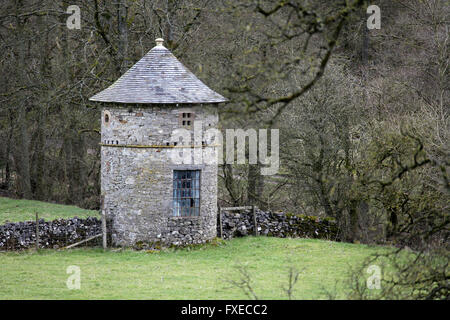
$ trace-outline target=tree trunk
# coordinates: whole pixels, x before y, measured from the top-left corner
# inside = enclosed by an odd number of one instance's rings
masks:
[[[263,209],[262,202],[258,200],[262,197],[263,192],[263,188],[264,182],[263,177],[260,173],[261,168],[259,164],[255,164],[253,165],[249,165],[248,172],[248,183],[247,196],[249,205],[256,205]]]
[[[120,67],[120,75],[126,72],[128,68],[128,29],[127,25],[128,9],[127,0],[119,0],[117,3],[117,9],[118,31],[119,40],[118,45],[118,58],[120,62],[119,69]]]
[[[172,49],[174,48],[173,27],[172,28],[173,23],[172,19],[174,19],[175,13],[175,0],[167,0],[167,8],[166,27],[165,25],[166,33],[167,48]]]
[[[10,127],[8,133],[7,141],[6,142],[5,163],[5,178],[4,185],[7,191],[9,189],[11,182],[11,164],[10,166],[11,161],[10,160],[12,152],[12,148],[11,143],[13,138],[14,128],[14,117],[11,108],[8,108],[8,112],[9,122]]]
[[[359,218],[358,206],[356,201],[351,201],[349,206],[350,206],[349,210],[350,220],[350,225],[349,242],[353,242],[357,240],[358,240]]]
[[[18,134],[17,141],[18,143],[15,152],[15,159],[16,167],[18,175],[19,193],[20,196],[27,199],[32,199],[30,173],[29,142],[28,127],[26,117],[26,107],[22,104],[18,109]]]
[[[29,141],[27,117],[27,105],[28,101],[25,97],[24,93],[21,92],[16,95],[17,101],[17,130],[15,149],[14,155],[18,181],[19,193],[20,196],[28,199],[32,198],[30,175]],[[16,14],[17,28],[16,32],[17,56],[17,82],[21,85],[26,85],[27,80],[25,58],[25,44],[23,43],[24,27],[22,19],[20,16],[23,3],[19,1],[20,2],[16,2]]]
[[[44,171],[45,170],[44,165],[45,160],[44,159],[45,139],[43,125],[44,127],[43,114],[43,110],[39,108],[38,113],[39,113],[38,118],[36,132],[35,134],[36,138],[33,144],[34,151],[33,162],[33,167],[32,174],[33,172],[32,180],[34,188],[33,189],[33,193],[35,194],[35,198],[41,200],[45,200]]]

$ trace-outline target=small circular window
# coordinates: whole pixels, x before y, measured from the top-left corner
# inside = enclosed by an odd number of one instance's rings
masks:
[[[111,120],[111,115],[109,111],[104,111],[104,121],[105,125],[109,125],[109,124]]]

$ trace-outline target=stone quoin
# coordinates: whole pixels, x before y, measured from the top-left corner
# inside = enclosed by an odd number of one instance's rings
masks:
[[[93,96],[89,100],[101,103],[102,109],[101,136],[101,192],[110,238],[113,246],[135,246],[140,244],[181,245],[203,243],[216,237],[217,216],[217,164],[175,164],[170,161],[170,152],[177,148],[181,151],[188,148],[194,149],[200,147],[171,141],[171,136],[174,130],[182,128],[192,131],[194,121],[201,121],[205,129],[216,128],[218,123],[218,105],[227,101],[224,97],[210,89],[180,63],[170,51],[164,47],[162,39],[156,39],[157,45],[108,88]],[[203,140],[200,149],[203,153],[209,148],[219,147]]]

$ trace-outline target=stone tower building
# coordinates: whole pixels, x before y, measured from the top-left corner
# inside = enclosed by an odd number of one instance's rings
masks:
[[[157,45],[108,88],[93,96],[89,100],[102,102],[101,146],[101,190],[104,210],[113,245],[124,246],[132,246],[141,243],[159,243],[163,245],[180,245],[194,243],[201,243],[216,237],[217,191],[217,164],[197,163],[180,163],[172,161],[171,153],[199,149],[203,152],[217,146],[202,140],[200,146],[176,141],[172,138],[174,130],[182,128],[188,130],[190,135],[194,130],[194,120],[196,126],[201,122],[203,129],[216,128],[218,121],[217,105],[227,100],[210,89],[180,63],[170,51],[164,47],[162,39],[156,39]]]

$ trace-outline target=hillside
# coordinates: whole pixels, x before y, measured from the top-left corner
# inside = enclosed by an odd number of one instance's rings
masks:
[[[69,218],[74,217],[85,218],[91,216],[99,216],[98,211],[87,210],[74,206],[63,205],[31,200],[22,200],[0,197],[0,224],[3,224],[8,221],[11,222],[16,222],[34,220],[36,211],[38,213],[40,218],[47,220],[51,220],[59,218]]]

